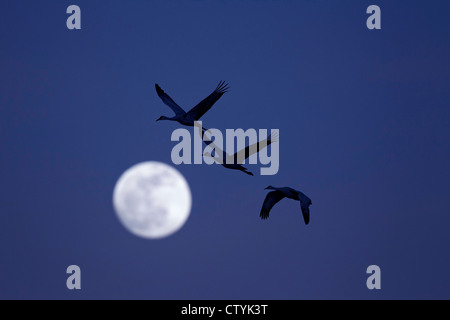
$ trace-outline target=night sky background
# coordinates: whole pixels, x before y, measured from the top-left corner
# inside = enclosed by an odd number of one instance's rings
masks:
[[[450,34],[448,1],[360,1],[55,1],[0,1],[0,299],[450,299],[450,185],[450,110]],[[172,116],[172,112],[157,96],[153,84],[158,83],[181,106],[188,110],[212,92],[221,79],[232,87],[202,118],[205,128],[280,129],[280,168],[277,176],[252,176],[217,165],[176,165],[189,183],[193,198],[192,212],[184,227],[170,237],[150,241],[130,234],[118,221],[112,203],[112,192],[119,175],[136,163],[153,160],[171,164],[171,132],[182,125],[174,122],[155,122],[161,115]],[[284,199],[273,208],[269,220],[261,220],[258,215],[269,185],[294,187],[312,198],[310,225],[304,225],[298,202]],[[81,290],[66,289],[66,268],[73,263],[81,268]],[[368,30],[366,8],[373,3],[381,7],[381,30]],[[72,3],[81,7],[81,30],[66,29],[67,9]],[[366,289],[367,267],[374,264],[381,267],[381,290]],[[259,172],[260,165],[247,165],[252,172]]]

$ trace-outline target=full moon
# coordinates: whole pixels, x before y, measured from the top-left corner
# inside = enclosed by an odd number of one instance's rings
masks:
[[[168,236],[179,230],[185,223],[190,213],[192,201],[191,194],[188,183],[182,175],[173,167],[161,162],[150,161],[140,163],[133,166],[124,172],[119,178],[115,186],[113,194],[113,205],[119,219],[126,229],[138,236],[146,238],[160,238]]]

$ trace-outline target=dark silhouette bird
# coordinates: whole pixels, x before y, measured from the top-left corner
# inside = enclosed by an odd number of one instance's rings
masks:
[[[239,170],[249,175],[253,175],[253,173],[249,171],[242,164],[247,158],[263,149],[272,143],[278,141],[278,133],[273,134],[275,135],[270,135],[265,139],[248,146],[232,155],[228,154],[222,150],[212,141],[204,141],[205,145],[213,144],[214,151],[214,155],[211,155],[211,153],[207,152],[203,155],[205,156],[214,158],[217,162],[226,168],[231,169]],[[204,133],[208,131],[206,130]]]
[[[270,186],[264,189],[276,190],[268,193],[265,198],[260,214],[261,219],[268,219],[270,210],[273,206],[282,199],[286,197],[291,199],[300,201],[301,209],[305,224],[307,225],[310,220],[310,212],[309,207],[312,203],[311,199],[301,192],[296,190],[289,187],[283,187],[279,188]]]
[[[222,95],[228,91],[229,87],[224,81],[220,81],[219,84],[213,92],[207,97],[190,110],[186,112],[168,95],[160,88],[158,84],[155,84],[156,92],[163,102],[175,112],[175,116],[171,118],[170,117],[162,116],[155,121],[163,120],[167,120],[176,121],[183,125],[190,126],[194,126],[194,122],[199,120],[214,104]]]

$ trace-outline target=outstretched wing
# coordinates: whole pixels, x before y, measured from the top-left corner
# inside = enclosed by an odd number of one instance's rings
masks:
[[[281,193],[283,192],[276,190],[278,191],[273,191],[268,193],[265,198],[260,214],[261,219],[266,219],[269,217],[269,213],[272,207],[278,202],[285,197],[284,193]]]
[[[185,112],[178,104],[174,102],[172,98],[163,91],[158,84],[155,84],[155,88],[158,95],[164,103],[168,106],[174,111],[176,115],[181,114],[185,114]]]
[[[188,112],[186,116],[191,117],[195,120],[199,120],[213,105],[223,94],[227,92],[229,88],[227,83],[226,85],[224,81],[221,81],[214,91],[206,98],[199,103],[189,111]]]
[[[299,196],[302,214],[306,225],[309,223],[310,219],[310,213],[309,206],[312,204],[311,199],[302,193],[300,191]]]
[[[239,151],[234,154],[234,159],[235,163],[242,164],[244,161],[246,159],[252,155],[260,151],[271,144],[272,143],[278,141],[279,137],[277,132],[276,131],[274,135],[270,134],[269,137],[264,140],[260,141],[248,146],[245,148]]]
[[[207,147],[204,150],[203,156],[208,156],[214,159],[215,159],[216,162],[220,164],[224,164],[226,161],[226,153],[220,148],[212,141],[203,140],[203,141]]]
[[[213,136],[212,131],[205,128],[201,128],[203,129],[202,133],[201,138],[204,144],[210,148],[204,148],[204,155],[206,151],[210,151],[210,156],[216,160],[217,162],[221,164],[228,163],[228,160],[227,160],[230,156],[221,148],[212,139]]]
[[[310,206],[306,205],[301,204],[302,216],[303,214],[304,221],[306,225],[309,223],[310,219],[310,212],[309,207]]]

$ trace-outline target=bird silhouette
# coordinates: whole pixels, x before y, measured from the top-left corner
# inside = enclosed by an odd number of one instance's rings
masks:
[[[266,139],[257,142],[231,155],[225,152],[211,141],[204,141],[205,144],[208,145],[212,144],[214,149],[214,155],[208,152],[204,152],[204,156],[215,158],[214,159],[225,168],[239,170],[249,175],[253,175],[253,173],[249,171],[242,164],[247,158],[263,149],[272,143],[278,141],[279,137],[277,132],[273,133],[275,134],[270,134]],[[205,130],[204,133],[208,133],[208,130]]]
[[[276,190],[268,193],[265,198],[260,214],[261,219],[266,219],[269,217],[269,213],[272,207],[282,199],[286,197],[291,199],[300,201],[301,209],[305,224],[307,225],[310,220],[310,212],[309,207],[312,203],[311,199],[301,192],[297,190],[293,189],[289,187],[283,187],[279,188],[270,186],[264,189]]]
[[[170,117],[162,116],[155,121],[166,120],[176,121],[182,124],[188,126],[194,126],[194,122],[199,120],[214,104],[222,95],[228,91],[229,87],[224,81],[220,81],[218,85],[214,91],[207,97],[197,104],[197,105],[187,112],[186,112],[167,94],[162,90],[158,84],[155,84],[156,91],[158,95],[164,103],[174,111],[175,116],[171,118]]]

